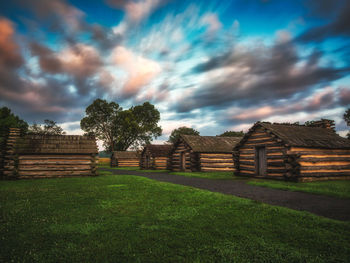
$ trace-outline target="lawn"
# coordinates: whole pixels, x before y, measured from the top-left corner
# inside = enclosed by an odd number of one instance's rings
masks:
[[[307,213],[264,204],[231,196],[183,186],[160,182],[137,176],[123,175],[112,175],[104,170],[100,174],[109,176],[11,181],[0,181],[0,262],[169,262],[349,262],[350,254],[350,223],[327,219]]]
[[[170,174],[178,175],[182,176],[191,177],[203,178],[208,179],[216,179],[225,180],[240,179],[244,179],[246,178],[239,177],[235,177],[233,174],[233,172],[171,172]]]
[[[251,180],[247,182],[249,184],[278,189],[293,191],[298,191],[325,195],[332,196],[340,198],[350,198],[350,180],[344,181],[329,181],[307,182],[303,183],[301,182],[295,183],[297,182],[289,182],[269,180],[257,179],[259,180]]]

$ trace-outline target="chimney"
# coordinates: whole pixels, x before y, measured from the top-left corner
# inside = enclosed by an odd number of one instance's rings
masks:
[[[335,131],[335,125],[334,120],[324,119],[320,119],[322,120],[314,121],[310,124],[307,126],[312,127],[317,127],[329,129],[333,131],[334,133]]]

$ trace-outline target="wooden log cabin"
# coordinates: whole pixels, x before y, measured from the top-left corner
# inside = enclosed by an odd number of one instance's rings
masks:
[[[114,151],[111,156],[111,160],[110,165],[112,167],[139,167],[140,159],[140,153],[136,151]]]
[[[315,122],[312,126],[298,125],[276,124],[261,122],[256,123],[243,138],[234,148],[235,174],[250,177],[258,177],[297,181],[307,181],[337,179],[350,179],[350,141],[336,134],[334,128],[329,124],[333,121],[323,119],[323,120]]]
[[[171,168],[170,156],[173,146],[172,144],[166,145],[167,144],[161,145],[149,144],[144,147],[144,148],[141,154],[140,167],[142,169],[167,170]]]
[[[174,145],[171,157],[172,159],[172,170],[177,171],[202,171],[206,172],[217,171],[233,171],[234,166],[233,162],[232,151],[233,147],[240,141],[242,137],[229,137],[207,136],[181,135],[178,141]]]
[[[73,176],[93,176],[97,175],[96,168],[98,151],[95,138],[90,136],[68,135],[31,135],[29,134],[20,136],[19,129],[11,128],[8,136],[6,139],[6,147],[4,155],[2,174],[4,178],[12,179],[62,177]]]

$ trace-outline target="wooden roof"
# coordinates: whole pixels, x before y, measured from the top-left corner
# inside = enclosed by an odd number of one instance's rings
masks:
[[[312,127],[301,125],[272,124],[270,123],[259,122],[254,124],[254,125],[242,140],[242,144],[248,138],[250,133],[258,127],[262,127],[264,128],[282,140],[283,143],[290,146],[294,146],[316,148],[341,149],[350,149],[350,140],[342,137],[337,134],[331,129],[328,128]]]
[[[116,158],[117,159],[139,159],[140,157],[140,156],[139,152],[135,151],[114,151],[112,155],[112,157]]]
[[[151,154],[154,157],[168,157],[171,152],[173,148],[173,145],[171,144],[155,145],[157,144],[149,144],[144,147],[142,154],[144,154],[147,149]]]
[[[181,135],[181,137],[191,148],[194,152],[211,153],[231,153],[233,149],[233,147],[243,138],[241,137],[229,137],[209,136],[205,136],[185,135]]]
[[[97,154],[98,152],[95,138],[90,136],[70,135],[37,135],[26,135],[16,140],[15,151],[20,154]]]

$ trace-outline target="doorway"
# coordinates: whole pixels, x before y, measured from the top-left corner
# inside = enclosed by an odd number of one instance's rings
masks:
[[[256,147],[255,150],[255,171],[257,176],[266,176],[267,167],[266,152],[266,147],[264,146],[262,147]]]
[[[180,167],[181,171],[185,171],[186,169],[186,154],[185,152],[181,152],[180,159]]]

